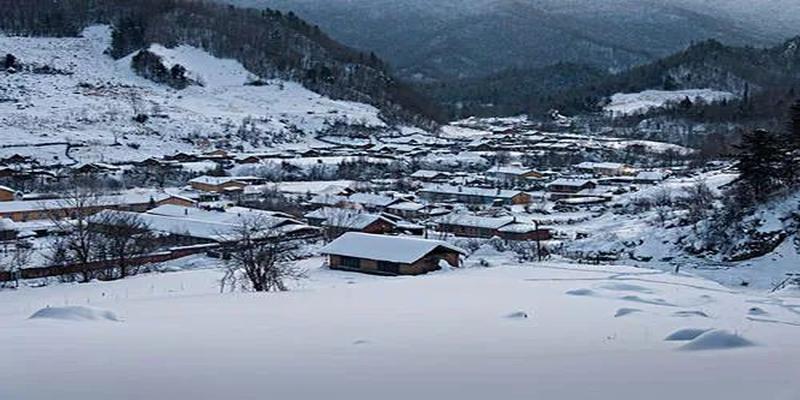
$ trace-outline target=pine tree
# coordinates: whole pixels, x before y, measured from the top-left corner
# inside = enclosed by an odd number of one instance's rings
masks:
[[[756,130],[750,133],[745,134],[742,138],[741,144],[735,147],[739,152],[737,156],[738,161],[737,166],[740,173],[737,196],[743,205],[750,205],[753,201],[760,202],[768,198],[782,183],[781,177],[784,176],[784,149],[777,137],[765,130]]]

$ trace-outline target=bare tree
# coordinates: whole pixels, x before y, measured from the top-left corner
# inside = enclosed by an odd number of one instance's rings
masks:
[[[135,213],[108,211],[99,214],[92,218],[90,224],[90,229],[99,233],[99,258],[106,260],[114,267],[108,273],[107,279],[121,279],[136,273],[134,259],[152,252],[157,247],[155,238],[148,224]]]
[[[714,193],[705,181],[698,181],[693,185],[684,189],[685,195],[683,200],[688,211],[688,218],[691,223],[695,223],[705,218],[709,211],[712,207],[715,196]]]
[[[102,207],[102,199],[96,189],[78,184],[67,190],[66,195],[52,206],[46,209],[49,219],[58,231],[65,232],[63,236],[58,237],[51,245],[51,250],[47,257],[52,264],[69,264],[86,265],[91,262],[97,260],[100,237],[98,232],[90,228],[88,219]],[[95,271],[87,268],[77,274],[79,282],[90,282],[95,276]]]
[[[229,243],[226,249],[229,257],[227,261],[225,274],[221,281],[221,291],[228,287],[232,290],[239,288],[250,291],[263,292],[288,290],[287,281],[303,279],[306,275],[304,271],[296,267],[293,261],[298,247],[293,241],[288,240],[272,227],[268,220],[261,216],[251,216],[241,220],[240,224],[233,229],[225,240]]]
[[[34,252],[32,243],[23,239],[18,239],[13,244],[13,249],[9,258],[0,265],[0,271],[6,271],[10,273],[14,281],[14,287],[19,287],[19,278],[21,269],[27,266],[31,259]],[[0,287],[4,287],[2,283],[0,283]]]

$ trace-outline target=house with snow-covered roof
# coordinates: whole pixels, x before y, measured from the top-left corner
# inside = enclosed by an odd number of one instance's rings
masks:
[[[380,234],[389,233],[395,229],[395,225],[393,221],[381,215],[377,214],[362,213],[356,210],[337,208],[322,208],[306,214],[304,217],[311,225],[316,226],[323,227],[327,238],[332,239],[338,237],[347,232],[360,232]]]
[[[447,185],[432,185],[424,188],[417,193],[422,198],[432,202],[457,202],[467,204],[481,204],[485,205],[498,204],[503,205],[522,204],[526,204],[530,203],[531,199],[530,195],[524,192],[516,190],[493,189],[485,188]]]
[[[320,251],[328,257],[328,266],[332,269],[344,270],[386,275],[418,275],[437,270],[441,268],[443,263],[453,267],[459,266],[461,256],[467,253],[464,250],[442,241],[408,237],[379,235],[351,232],[343,235],[329,244]]]
[[[260,184],[264,182],[264,179],[256,177],[245,176],[237,177],[220,177],[204,175],[190,180],[189,184],[193,189],[204,192],[221,193],[227,192],[233,190],[237,190],[241,191],[245,186]]]

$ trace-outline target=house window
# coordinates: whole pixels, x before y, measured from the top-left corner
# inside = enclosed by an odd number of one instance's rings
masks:
[[[353,268],[357,269],[360,268],[360,260],[357,258],[343,256],[342,258],[341,256],[341,265],[348,268]]]
[[[399,269],[399,264],[391,262],[383,261],[379,261],[378,264],[378,269],[383,272],[392,273],[396,274],[400,272]]]

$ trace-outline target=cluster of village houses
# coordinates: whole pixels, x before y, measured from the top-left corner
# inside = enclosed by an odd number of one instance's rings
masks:
[[[99,216],[136,214],[152,231],[166,238],[163,243],[175,246],[223,245],[236,239],[234,231],[244,218],[257,216],[271,233],[270,240],[289,240],[323,238],[328,244],[323,249],[332,268],[383,274],[420,274],[441,268],[443,262],[457,267],[464,251],[444,241],[450,237],[479,238],[523,242],[551,240],[553,233],[550,227],[541,225],[526,212],[546,203],[562,209],[602,206],[617,194],[659,182],[668,176],[668,170],[638,170],[621,163],[583,162],[558,172],[537,170],[513,163],[491,167],[479,174],[441,170],[418,170],[408,176],[417,189],[405,191],[393,190],[376,191],[349,181],[271,182],[257,176],[217,176],[203,175],[187,181],[184,187],[161,189],[135,189],[97,197],[91,205]],[[26,193],[0,185],[0,243],[57,233],[50,222],[54,217],[69,219],[73,212],[73,204],[58,196]],[[232,155],[222,151],[202,154],[178,154],[168,157],[147,159],[138,164],[180,168],[188,164],[256,164],[275,154]],[[243,200],[257,200],[268,190],[296,200],[304,211],[303,215],[241,207]],[[79,174],[115,174],[121,166],[100,163],[87,163],[73,168]],[[319,154],[295,154],[296,159]]]

